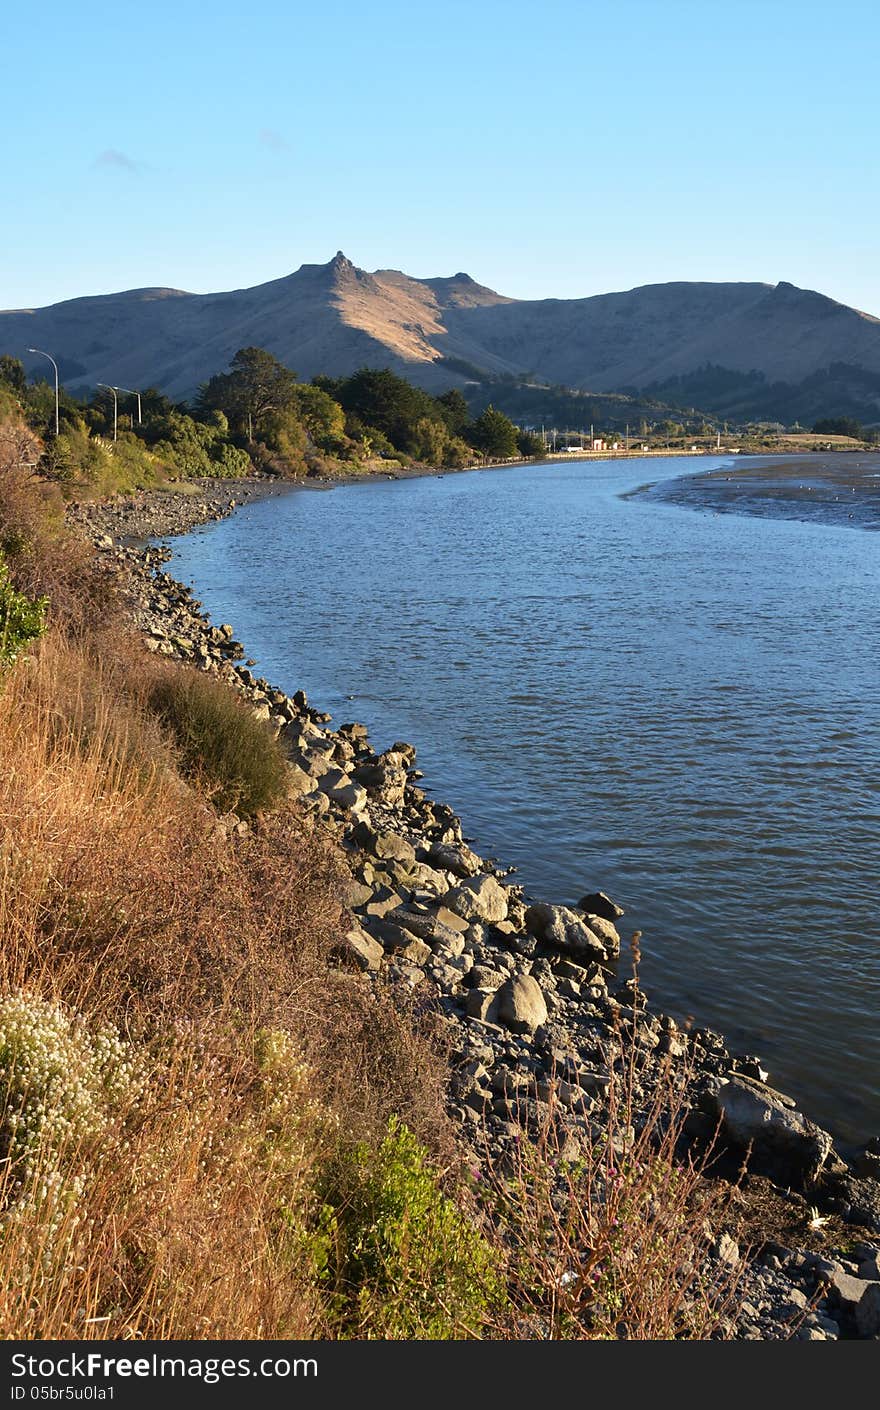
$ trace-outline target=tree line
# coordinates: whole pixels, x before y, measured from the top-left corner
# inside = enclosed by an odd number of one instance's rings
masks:
[[[173,477],[239,476],[255,469],[289,477],[338,473],[377,459],[447,468],[543,454],[541,438],[520,430],[505,414],[490,405],[475,417],[457,388],[435,397],[390,370],[364,367],[347,377],[318,376],[306,383],[264,348],[246,347],[236,352],[227,369],[202,384],[192,403],[174,402],[152,387],[140,393],[141,421],[136,421],[133,398],[129,397],[115,425],[112,393],[99,391],[81,398],[61,389],[59,436],[54,438],[54,388],[44,380],[28,381],[21,361],[8,355],[0,355],[0,398],[14,401],[46,444],[44,469],[58,480],[94,486],[99,493]]]
[[[823,418],[814,422],[812,429],[813,433],[820,434],[845,436],[861,441],[877,443],[880,438],[880,432],[877,427],[869,428],[864,426],[853,417],[843,415]]]

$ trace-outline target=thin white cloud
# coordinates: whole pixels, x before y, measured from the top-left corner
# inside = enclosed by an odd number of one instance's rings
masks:
[[[100,153],[94,161],[94,166],[100,168],[113,168],[123,170],[133,174],[139,173],[143,168],[143,164],[136,161],[123,152],[117,149],[109,148]]]
[[[277,152],[290,151],[290,145],[285,137],[280,133],[275,130],[268,128],[264,128],[259,133],[259,141],[261,145]]]

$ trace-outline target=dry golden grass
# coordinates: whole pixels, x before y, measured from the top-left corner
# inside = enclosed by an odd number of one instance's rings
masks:
[[[99,666],[95,653],[52,633],[0,683],[0,994],[28,993],[62,1003],[90,1021],[110,1021],[135,1047],[152,1074],[129,1111],[113,1116],[114,1139],[64,1158],[82,1189],[15,1208],[12,1169],[5,1169],[7,1218],[0,1226],[0,1283],[5,1289],[0,1336],[300,1337],[321,1334],[320,1300],[308,1278],[305,1234],[314,1161],[357,1139],[378,1139],[391,1112],[399,1113],[437,1148],[445,1139],[442,1060],[404,1014],[379,1005],[362,975],[339,968],[333,958],[340,936],[339,859],[286,808],[257,822],[244,837],[227,836],[211,806],[175,773],[173,748],[137,701],[142,689],[121,658]],[[266,1030],[283,1034],[302,1074],[296,1109],[278,1113],[285,1073],[262,1082],[253,1055]]]
[[[4,679],[0,745],[3,880],[0,911],[9,936],[0,961],[0,974],[8,984],[30,982],[35,972],[49,973],[62,998],[71,982],[79,995],[86,972],[112,1008],[181,1005],[183,1013],[205,1004],[224,1005],[233,990],[242,1008],[269,989],[268,977],[279,979],[279,965],[294,974],[300,941],[330,940],[341,910],[333,892],[339,871],[329,851],[304,835],[294,817],[278,815],[260,834],[236,847],[218,827],[217,816],[199,793],[190,791],[174,771],[174,755],[158,727],[133,701],[113,689],[112,675],[74,645],[51,635],[29,661]],[[258,875],[250,863],[262,847],[265,856]]]
[[[599,1058],[608,1080],[601,1117],[593,1120],[580,1155],[567,1158],[560,1142],[555,1098],[551,1095],[547,1116],[532,1142],[520,1143],[508,1168],[488,1167],[487,1189],[503,1239],[511,1275],[511,1300],[498,1334],[516,1339],[617,1340],[728,1339],[733,1336],[744,1264],[729,1265],[711,1254],[733,1197],[735,1187],[708,1179],[715,1141],[696,1156],[683,1138],[694,1074],[690,1061],[665,1057],[657,1070],[638,1042],[636,1015],[646,1002],[640,983],[640,931],[632,935],[631,1018],[616,1019]]]
[[[88,544],[67,532],[64,525],[64,503],[58,486],[41,478],[36,469],[42,448],[38,440],[18,419],[4,417],[0,409],[0,547],[10,567],[16,587],[33,598],[48,596],[51,621],[69,634],[85,637],[97,627],[111,622],[118,610],[112,585]]]

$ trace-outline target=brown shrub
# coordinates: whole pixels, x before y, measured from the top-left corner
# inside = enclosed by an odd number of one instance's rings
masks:
[[[709,1179],[714,1142],[698,1156],[683,1137],[694,1073],[690,1064],[665,1057],[658,1071],[639,1044],[636,1028],[618,1020],[602,1051],[601,1064],[609,1080],[601,1110],[583,1132],[581,1150],[573,1153],[560,1138],[557,1098],[551,1093],[548,1112],[533,1140],[519,1142],[509,1161],[485,1160],[481,1198],[494,1215],[508,1272],[510,1300],[496,1334],[516,1340],[710,1340],[733,1338],[745,1263],[729,1264],[710,1256],[720,1227],[725,1224],[735,1188]],[[634,1008],[639,1006],[639,934],[633,936]]]
[[[389,981],[372,988],[355,975],[339,971],[323,976],[321,984],[311,992],[306,985],[300,999],[309,1006],[302,1011],[299,1031],[303,1050],[312,1067],[321,1074],[321,1094],[333,1108],[346,1112],[345,1140],[379,1139],[391,1116],[399,1116],[419,1137],[445,1168],[458,1164],[444,1102],[448,1075],[448,1036],[433,1008]]]
[[[0,546],[6,558],[14,585],[32,598],[49,597],[49,618],[62,629],[81,636],[110,622],[117,608],[111,580],[98,562],[93,549],[64,526],[64,501],[57,486],[42,479],[36,469],[42,447],[36,437],[17,418],[0,419]]]

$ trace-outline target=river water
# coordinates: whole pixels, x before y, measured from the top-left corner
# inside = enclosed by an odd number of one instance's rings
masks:
[[[216,623],[230,621],[267,678],[289,692],[301,688],[338,723],[361,719],[379,750],[402,738],[417,744],[427,791],[453,806],[478,851],[518,867],[518,878],[536,898],[573,903],[583,892],[603,888],[626,908],[621,933],[642,930],[643,980],[654,1005],[722,1031],[732,1049],[759,1054],[776,1083],[844,1141],[880,1132],[880,675],[880,537],[834,515],[802,517],[718,512],[723,474],[705,499],[672,503],[663,490],[631,495],[637,486],[694,473],[694,462],[646,460],[571,462],[304,491],[262,500],[175,543],[171,572],[193,586]],[[723,471],[727,461],[702,458],[701,471]]]

